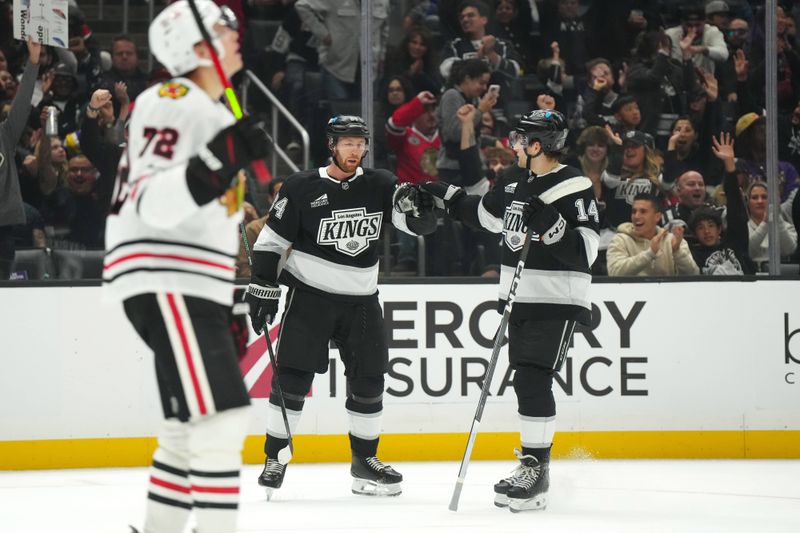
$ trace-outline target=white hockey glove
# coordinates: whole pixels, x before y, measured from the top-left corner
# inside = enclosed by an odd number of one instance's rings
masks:
[[[259,335],[266,324],[271,324],[278,312],[278,303],[281,295],[281,291],[280,287],[274,286],[263,286],[251,283],[248,287],[245,299],[249,306],[249,312],[253,329]]]

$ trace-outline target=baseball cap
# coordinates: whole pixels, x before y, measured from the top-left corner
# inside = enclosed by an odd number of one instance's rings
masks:
[[[762,117],[759,114],[754,112],[750,112],[740,117],[737,122],[735,128],[735,132],[737,137],[739,136],[756,121]]]
[[[54,69],[54,76],[64,76],[69,77],[76,80],[76,75],[73,71],[71,67],[65,63],[58,63]]]
[[[721,13],[729,13],[730,9],[728,5],[725,1],[721,0],[712,0],[706,4],[705,9],[705,13],[707,16],[709,15]]]
[[[623,144],[632,143],[641,146],[646,146],[652,150],[655,148],[654,139],[651,135],[645,132],[636,130],[632,130],[627,132],[622,136]]]

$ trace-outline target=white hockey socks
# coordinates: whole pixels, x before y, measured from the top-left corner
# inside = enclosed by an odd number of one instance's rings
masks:
[[[234,533],[236,529],[240,488],[241,451],[250,420],[250,407],[243,407],[220,412],[213,416],[192,423],[189,438],[189,447],[191,451],[189,478],[194,510],[197,522],[196,533]]]
[[[158,440],[158,447],[154,453],[149,480],[144,533],[182,533],[192,508],[192,502],[189,476],[188,424],[181,423],[176,418],[163,421]]]

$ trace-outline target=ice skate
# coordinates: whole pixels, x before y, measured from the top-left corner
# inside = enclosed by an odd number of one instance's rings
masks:
[[[375,496],[398,496],[401,492],[402,476],[390,466],[384,464],[376,457],[361,457],[353,454],[351,466],[351,474],[353,478],[352,491],[355,494]]]
[[[527,510],[544,510],[547,505],[547,494],[549,487],[549,462],[539,462],[535,457],[528,455],[520,456],[520,471],[514,478],[512,483],[506,494],[510,511],[514,513]]]
[[[520,462],[511,473],[511,475],[501,480],[494,485],[495,496],[494,501],[495,506],[503,508],[508,506],[508,498],[507,494],[509,489],[513,486],[514,482],[519,478],[524,467],[522,462]],[[521,451],[517,449],[514,449],[514,454],[521,461],[522,455]]]
[[[282,464],[278,461],[274,459],[267,458],[264,469],[258,479],[258,484],[265,487],[266,495],[268,501],[272,499],[273,492],[281,487],[284,477],[286,469],[286,465]]]

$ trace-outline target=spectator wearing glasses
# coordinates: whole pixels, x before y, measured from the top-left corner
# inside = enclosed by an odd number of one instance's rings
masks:
[[[748,57],[752,54],[748,41],[750,34],[749,24],[745,19],[733,18],[723,32],[729,53],[728,59],[719,66],[718,75],[721,101],[733,103],[741,102],[747,105],[750,89],[747,85],[749,77],[748,69],[749,65]],[[752,111],[753,107],[749,107],[744,111]],[[741,110],[738,114],[742,114]]]
[[[44,201],[42,212],[48,226],[52,226],[55,239],[52,245],[55,248],[80,249],[103,249],[104,243],[105,217],[108,205],[100,201],[96,193],[98,171],[85,155],[76,155],[69,160],[66,182],[57,187]]]
[[[723,62],[728,58],[729,53],[722,33],[717,27],[706,23],[704,9],[698,5],[691,4],[681,7],[681,25],[667,29],[665,33],[672,40],[672,57],[680,61],[684,59],[684,51],[679,44],[684,38],[691,36],[691,44],[688,51],[694,64],[707,72],[714,73],[716,68],[716,64]]]

